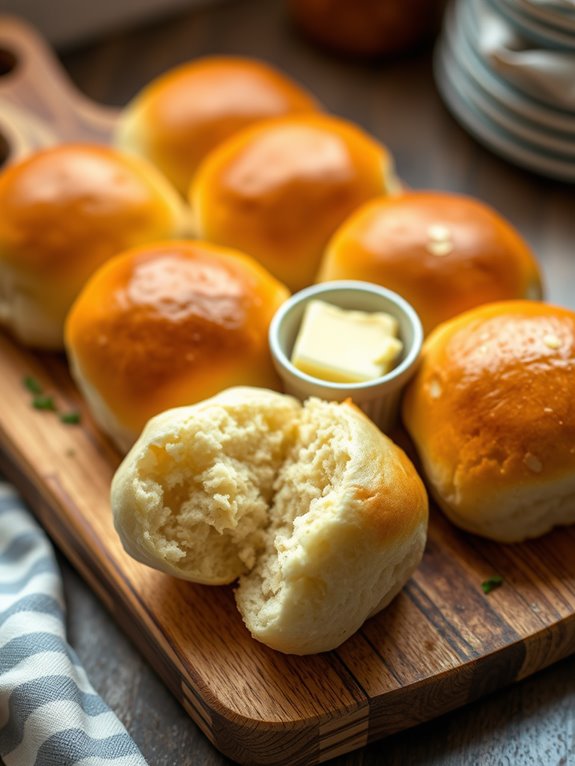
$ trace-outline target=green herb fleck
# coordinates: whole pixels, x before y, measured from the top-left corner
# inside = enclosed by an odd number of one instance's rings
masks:
[[[43,387],[34,377],[30,376],[26,376],[23,380],[23,384],[25,388],[33,394],[38,395],[43,394]]]
[[[59,417],[61,422],[67,424],[76,424],[80,423],[81,417],[80,413],[75,411],[69,411],[71,412],[61,413]]]
[[[68,448],[65,453],[67,457],[73,457],[76,455],[76,451],[72,448]]]
[[[503,577],[499,575],[493,575],[480,584],[482,589],[485,594],[489,594],[493,590],[501,586],[503,582]]]
[[[42,395],[38,395],[33,398],[32,403],[33,407],[39,410],[56,411],[56,406],[54,400],[52,396]]]

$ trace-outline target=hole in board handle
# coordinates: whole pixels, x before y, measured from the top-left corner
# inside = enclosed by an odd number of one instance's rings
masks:
[[[3,47],[0,42],[0,79],[12,73],[18,65],[18,57],[10,49]],[[10,143],[0,129],[0,171],[8,160],[11,153],[11,147]]]
[[[11,150],[10,145],[8,141],[0,130],[0,171],[8,160]]]
[[[18,63],[18,57],[8,49],[3,47],[0,44],[0,78],[9,75],[16,67]]]

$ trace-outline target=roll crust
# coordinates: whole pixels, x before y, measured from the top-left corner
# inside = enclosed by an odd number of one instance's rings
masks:
[[[182,65],[155,79],[134,98],[122,113],[116,137],[117,145],[147,157],[185,194],[200,163],[211,150],[234,133],[262,119],[284,115],[315,111],[319,106],[308,92],[280,72],[262,62],[238,57],[208,57]]]
[[[418,449],[431,491],[446,514],[463,529],[500,541],[512,542],[542,535],[554,526],[575,523],[575,312],[538,302],[514,301],[481,306],[441,325],[427,338],[419,371],[408,388],[403,403],[403,420]]]
[[[66,344],[73,372],[99,423],[125,452],[150,417],[168,408],[201,400],[233,384],[280,387],[268,350],[267,329],[274,312],[290,293],[250,257],[208,243],[173,240],[127,251],[114,258],[93,276],[73,306],[66,323]]]
[[[331,235],[347,216],[370,198],[396,190],[391,158],[385,148],[354,125],[327,115],[307,115],[270,120],[248,129],[233,137],[212,152],[199,169],[189,195],[199,235],[211,241],[243,250],[254,257],[294,291],[313,282],[324,249]]]
[[[71,304],[90,275],[104,262],[122,250],[148,241],[181,235],[186,225],[185,210],[175,190],[151,165],[137,158],[127,157],[112,149],[93,145],[69,144],[43,150],[4,170],[0,178],[0,319],[24,344],[50,348],[62,348],[64,319]]]
[[[542,297],[541,273],[532,252],[516,230],[494,210],[481,202],[464,196],[433,191],[410,191],[391,197],[384,197],[367,203],[343,224],[328,244],[317,281],[340,279],[360,279],[382,285],[399,293],[411,303],[419,314],[426,333],[445,320],[483,303],[511,299],[537,299]]]

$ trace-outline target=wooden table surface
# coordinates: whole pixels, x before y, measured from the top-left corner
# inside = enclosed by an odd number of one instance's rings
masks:
[[[532,246],[543,264],[550,301],[575,308],[575,188],[524,172],[495,157],[469,137],[446,112],[433,85],[431,50],[388,63],[362,64],[326,55],[301,39],[287,21],[282,3],[276,0],[236,0],[174,16],[166,20],[118,34],[61,54],[62,61],[79,88],[94,100],[122,106],[146,82],[169,67],[199,55],[222,53],[253,55],[274,63],[310,88],[330,111],[354,120],[386,143],[394,155],[400,176],[412,187],[443,189],[471,194],[491,204],[511,220]],[[446,716],[329,762],[336,766],[431,764],[438,766],[568,766],[575,763],[575,655],[529,679]],[[229,762],[210,745],[121,632],[77,574],[62,560],[68,607],[68,634],[94,685],[125,724],[152,766],[220,766]]]

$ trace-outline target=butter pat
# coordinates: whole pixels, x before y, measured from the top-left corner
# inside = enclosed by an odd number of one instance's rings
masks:
[[[372,380],[382,376],[392,369],[403,347],[398,337],[398,323],[394,317],[384,312],[370,313],[353,310],[345,310],[320,300],[308,302],[294,347],[291,359],[292,364],[302,372],[319,379],[337,383],[357,383]]]

